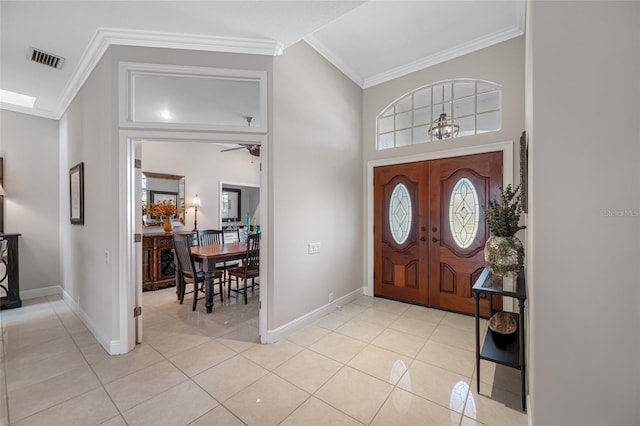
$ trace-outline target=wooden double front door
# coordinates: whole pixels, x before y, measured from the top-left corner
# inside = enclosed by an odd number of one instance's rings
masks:
[[[374,169],[374,290],[375,295],[418,304],[473,314],[475,309],[472,286],[484,267],[483,248],[489,233],[483,209],[490,199],[499,196],[502,183],[502,152],[493,152],[465,156],[379,167]],[[481,301],[481,315],[489,315],[488,299]],[[500,301],[496,300],[493,308],[499,308]]]

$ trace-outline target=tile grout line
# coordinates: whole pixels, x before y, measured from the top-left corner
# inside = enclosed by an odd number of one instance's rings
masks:
[[[69,331],[67,327],[61,319],[59,314],[53,306],[49,296],[43,298],[51,309],[69,337],[87,365],[91,370],[94,376],[100,385],[78,395],[73,396],[63,401],[61,401],[53,405],[42,409],[18,420],[23,421],[36,415],[72,400],[78,397],[101,387],[110,399],[111,401],[111,398],[101,381],[88,361]],[[6,394],[8,416],[10,410],[8,404],[8,391]],[[63,302],[67,308],[71,309],[63,299],[59,299],[59,301]],[[111,402],[121,415],[120,411],[113,401]],[[68,373],[63,373],[59,375],[51,378],[62,376],[61,375]],[[9,416],[9,424],[11,424],[11,420]],[[70,310],[76,317],[75,313]]]
[[[10,413],[8,393],[8,389],[6,379],[6,363],[7,361],[5,336],[5,326],[3,318],[2,311],[0,311],[0,338],[2,345],[2,365],[0,365],[0,369],[2,369],[2,383],[0,383],[0,390],[2,391],[4,402],[6,406],[6,424],[9,425],[10,423]],[[0,418],[0,422],[4,423],[5,419],[4,414]]]
[[[101,386],[96,387],[95,390],[101,387],[103,391],[107,396],[117,411],[121,419],[128,425],[128,423],[125,419],[121,411],[109,393],[106,389],[105,385],[99,377],[95,371],[93,367],[88,361],[85,355],[80,348],[70,332],[67,327],[61,319],[57,311],[52,307],[52,309],[67,332],[70,338],[91,371],[100,385]],[[88,391],[69,399],[46,409],[49,409],[78,397],[79,396],[84,395],[94,389]],[[77,316],[70,308],[65,300],[61,298],[60,301],[64,303],[71,313],[77,318]],[[109,419],[105,420],[108,421],[116,417],[114,416]],[[49,297],[47,297],[47,302],[50,303]],[[78,318],[79,322],[81,320]],[[41,412],[45,410],[41,410]]]

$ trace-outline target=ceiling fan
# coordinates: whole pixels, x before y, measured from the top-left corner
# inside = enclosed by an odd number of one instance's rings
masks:
[[[236,143],[243,146],[238,147],[230,148],[222,150],[221,152],[225,152],[237,150],[242,149],[247,149],[252,156],[260,157],[260,144],[250,143]],[[249,116],[245,116],[244,118],[246,121],[248,126],[250,126],[253,119],[253,117]]]
[[[225,149],[220,152],[226,152],[238,150],[243,149],[247,149],[251,155],[258,157],[260,156],[260,144],[248,143],[236,143],[243,146],[238,147]]]

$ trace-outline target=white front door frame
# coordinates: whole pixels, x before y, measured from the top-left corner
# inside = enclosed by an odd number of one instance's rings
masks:
[[[222,143],[253,143],[262,145],[260,160],[262,164],[260,176],[260,193],[261,205],[259,221],[261,225],[261,246],[267,248],[270,236],[268,225],[268,153],[267,144],[268,138],[266,134],[236,134],[205,132],[178,132],[172,131],[119,129],[119,140],[118,174],[119,178],[119,269],[118,273],[119,315],[117,319],[120,338],[120,346],[116,353],[126,353],[134,348],[136,341],[136,330],[133,312],[136,302],[136,291],[142,277],[138,277],[141,247],[134,242],[134,234],[136,230],[136,212],[141,209],[141,200],[136,199],[135,183],[135,148],[136,142],[141,140]],[[262,251],[265,261],[260,263],[261,284],[259,288],[260,305],[259,318],[259,330],[262,343],[266,343],[267,329],[268,294],[267,269],[270,253],[266,249]]]
[[[374,237],[373,233],[374,221],[374,190],[373,173],[375,167],[454,157],[476,154],[500,151],[503,153],[503,187],[513,183],[514,171],[513,163],[514,159],[514,141],[501,142],[483,145],[432,152],[401,157],[373,160],[367,162],[367,184],[367,213],[366,236],[367,247],[366,260],[366,273],[365,294],[369,296],[374,296]]]

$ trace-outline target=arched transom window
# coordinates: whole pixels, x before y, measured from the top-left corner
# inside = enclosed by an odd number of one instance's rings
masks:
[[[437,83],[419,88],[405,95],[384,110],[377,118],[377,150],[385,149],[445,139],[497,131],[501,129],[501,86],[487,81],[468,79],[457,79]]]

